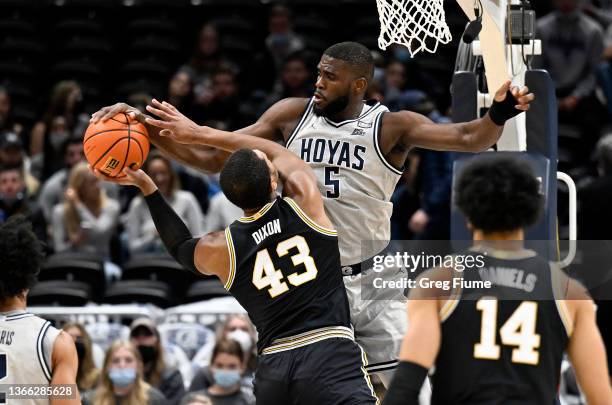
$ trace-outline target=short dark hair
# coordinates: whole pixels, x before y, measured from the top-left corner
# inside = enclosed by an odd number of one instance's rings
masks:
[[[0,174],[11,171],[18,171],[22,179],[23,179],[25,175],[24,173],[24,169],[22,164],[0,164]]]
[[[21,215],[14,215],[7,220],[4,224],[0,225],[0,262],[2,265],[0,272],[0,302],[4,302],[9,299],[17,295],[22,291],[31,288],[36,282],[44,257],[41,243],[31,229],[31,223],[27,221],[25,217]]]
[[[271,188],[270,183],[270,171],[264,159],[261,159],[252,149],[241,149],[234,152],[229,158],[225,164],[220,174],[220,185],[222,190],[230,202],[243,209],[259,209],[270,201]]]
[[[71,135],[62,143],[61,148],[61,156],[65,156],[67,152],[70,145],[77,144],[81,144],[83,143],[83,139],[81,136]]]
[[[475,228],[487,233],[511,231],[527,227],[535,223],[538,218],[543,206],[543,197],[540,193],[540,183],[526,162],[507,155],[478,156],[462,170],[455,185],[455,203]]]
[[[358,75],[363,76],[370,82],[372,80],[374,71],[374,60],[369,49],[363,45],[356,42],[342,42],[331,46],[324,51],[324,55],[347,62],[350,65],[355,68],[355,71]]]
[[[245,355],[240,345],[237,341],[230,339],[220,339],[216,344],[213,350],[210,362],[212,364],[214,360],[219,354],[223,353],[235,356],[239,358],[243,363]]]

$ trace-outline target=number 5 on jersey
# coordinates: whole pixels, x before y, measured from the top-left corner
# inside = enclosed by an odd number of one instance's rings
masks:
[[[338,167],[329,166],[325,168],[325,186],[329,188],[326,192],[326,198],[338,198],[340,195],[340,181],[337,177],[340,173],[340,168]]]
[[[310,249],[305,239],[301,235],[297,235],[281,242],[277,245],[276,252],[279,258],[288,254],[290,249],[297,248],[298,253],[290,257],[294,266],[304,265],[306,271],[300,273],[295,272],[287,276],[287,281],[294,286],[298,286],[316,278],[318,271],[313,259],[310,255]],[[273,299],[289,290],[287,283],[283,280],[283,275],[281,271],[276,269],[269,254],[268,249],[263,249],[258,252],[256,257],[253,271],[252,282],[259,290],[269,287],[268,292]]]

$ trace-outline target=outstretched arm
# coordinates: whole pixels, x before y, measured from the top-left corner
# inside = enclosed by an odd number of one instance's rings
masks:
[[[257,149],[264,152],[277,169],[280,177],[283,182],[285,195],[295,199],[299,206],[315,221],[325,227],[332,227],[331,223],[325,213],[322,198],[317,186],[317,181],[313,171],[308,165],[293,153],[277,143],[259,137],[222,131],[206,127],[200,127],[177,110],[174,106],[165,102],[161,103],[154,100],[151,105],[147,107],[148,111],[162,119],[147,118],[147,122],[162,129],[159,135],[168,137],[179,143],[196,144],[206,144],[231,153],[242,148]]]
[[[105,121],[119,113],[124,112],[146,125],[151,142],[168,156],[186,165],[208,173],[219,173],[230,153],[226,151],[213,148],[209,146],[192,144],[188,147],[176,142],[172,138],[159,135],[163,128],[148,124],[146,120],[147,116],[139,110],[124,103],[117,103],[113,105],[105,107],[92,115],[91,122]],[[253,124],[236,132],[276,141],[283,140],[283,132],[286,132],[295,125],[307,103],[307,99],[297,98],[287,98],[279,101],[272,106]],[[191,130],[185,126],[184,130]]]
[[[509,80],[496,92],[494,105],[484,117],[466,123],[436,124],[423,115],[407,111],[385,114],[383,124],[385,128],[385,139],[383,139],[383,150],[390,150],[398,144],[407,149],[415,147],[444,151],[473,152],[479,152],[485,150],[495,144],[501,135],[505,121],[520,113],[529,109],[529,103],[534,99],[534,95],[528,92],[528,88],[510,87]]]

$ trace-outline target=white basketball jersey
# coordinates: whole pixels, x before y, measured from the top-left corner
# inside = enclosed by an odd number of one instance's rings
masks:
[[[327,214],[338,232],[342,266],[356,264],[378,253],[385,248],[390,239],[390,219],[392,212],[391,196],[402,173],[385,160],[379,147],[379,140],[382,115],[389,110],[378,102],[366,102],[358,118],[335,123],[327,118],[314,114],[312,99],[297,126],[287,141],[287,148],[293,152],[312,167],[317,177],[318,185],[323,197]],[[378,241],[364,245],[362,241]]]
[[[0,313],[0,385],[9,384],[19,386],[27,384],[49,385],[52,376],[51,357],[54,343],[60,331],[51,326],[50,322],[24,311],[14,311],[7,313]],[[6,403],[22,405],[48,405],[50,400],[46,399],[8,399]]]

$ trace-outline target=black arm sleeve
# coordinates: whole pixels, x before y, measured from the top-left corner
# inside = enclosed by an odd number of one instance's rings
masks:
[[[401,361],[396,370],[391,384],[383,400],[382,405],[419,405],[419,394],[424,381],[427,375],[427,369],[413,362]]]
[[[201,274],[197,269],[194,262],[194,254],[199,238],[193,238],[189,230],[183,221],[170,206],[158,190],[144,198],[148,206],[153,220],[161,239],[169,253],[185,268],[199,275]]]

